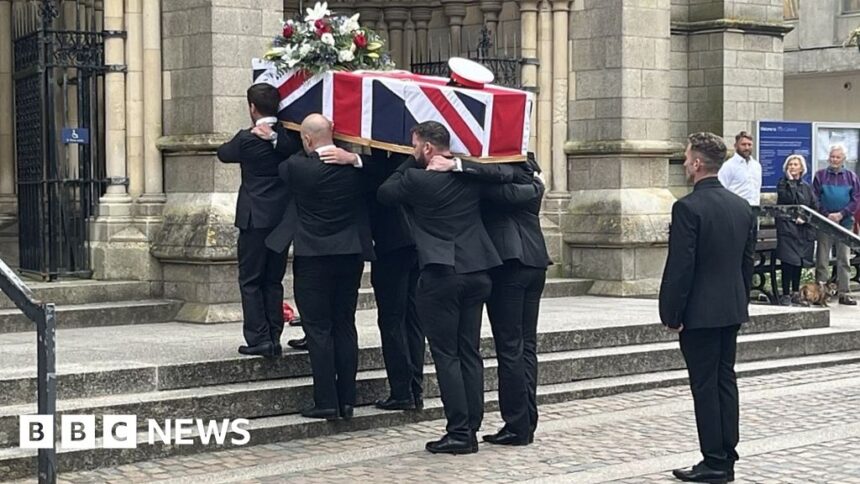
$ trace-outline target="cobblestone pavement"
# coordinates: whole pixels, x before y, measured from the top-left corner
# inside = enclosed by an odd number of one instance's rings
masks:
[[[541,406],[541,420],[535,444],[527,447],[495,447],[483,443],[478,454],[463,456],[435,456],[423,451],[425,441],[436,438],[444,426],[443,420],[180,457],[175,457],[112,468],[61,475],[61,482],[76,483],[169,481],[179,483],[226,482],[257,483],[356,483],[498,482],[573,483],[609,482],[630,483],[674,482],[668,470],[694,464],[699,458],[690,394],[686,387],[675,387]],[[791,482],[860,483],[860,364],[741,379],[741,459],[736,468],[736,482],[776,483]],[[484,431],[494,431],[500,421],[496,413],[486,415]]]

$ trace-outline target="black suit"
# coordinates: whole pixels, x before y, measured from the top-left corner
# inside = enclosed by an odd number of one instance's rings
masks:
[[[487,231],[504,264],[491,270],[492,292],[486,305],[493,333],[499,367],[499,407],[507,430],[520,436],[530,435],[537,426],[538,415],[536,395],[537,383],[537,360],[536,351],[537,327],[540,302],[546,279],[546,268],[551,264],[540,225],[539,215],[544,188],[539,179],[534,178],[532,170],[525,164],[483,165],[464,162],[463,171],[488,182],[503,183],[513,180],[519,183],[535,183],[536,189],[535,196],[522,205],[501,204],[486,200],[482,204],[482,217]]]
[[[481,221],[480,204],[482,196],[515,201],[534,195],[532,186],[505,185],[482,190],[481,184],[455,173],[430,172],[414,167],[413,160],[404,163],[377,191],[381,203],[406,205],[418,253],[419,265],[421,270],[416,291],[416,307],[433,356],[446,417],[448,435],[460,441],[468,441],[480,427],[483,415],[483,368],[479,348],[482,307],[491,292],[491,280],[485,271],[502,263]]]
[[[302,316],[313,373],[315,407],[322,409],[336,409],[340,406],[355,404],[355,383],[358,361],[357,335],[355,325],[355,311],[364,261],[374,258],[365,202],[367,183],[360,170],[350,166],[342,166],[323,163],[315,152],[309,155],[301,153],[292,156],[280,165],[279,172],[294,197],[297,219],[293,240],[294,252],[294,279],[296,303]]]
[[[241,182],[237,203],[235,224],[240,230],[237,249],[240,292],[242,300],[244,337],[250,347],[268,342],[278,343],[283,329],[283,288],[282,281],[286,266],[286,250],[276,251],[268,250],[265,245],[265,239],[282,218],[289,199],[287,187],[278,176],[278,165],[285,157],[283,153],[301,149],[301,143],[297,136],[289,133],[279,125],[274,125],[279,137],[277,150],[272,144],[257,137],[248,130],[240,130],[232,140],[219,147],[217,154],[221,161],[227,163],[241,163]]]
[[[716,176],[698,181],[693,192],[674,203],[669,238],[669,251],[660,291],[659,308],[662,323],[672,328],[685,327],[680,334],[680,345],[687,365],[694,402],[700,447],[706,466],[719,470],[731,470],[738,457],[735,449],[739,439],[738,420],[739,414],[738,393],[734,369],[737,335],[740,325],[748,320],[748,295],[750,290],[755,240],[752,212],[748,202],[722,187]]]
[[[419,273],[416,248],[403,209],[397,206],[390,206],[379,203],[374,189],[367,197],[376,258],[371,265],[371,280],[377,305],[377,320],[380,331],[383,356],[390,389],[390,396],[395,400],[409,400],[423,393],[423,370],[425,347],[424,336],[415,307],[415,289]],[[380,150],[373,150],[373,155],[364,167],[377,189],[405,159],[405,155],[389,154]]]

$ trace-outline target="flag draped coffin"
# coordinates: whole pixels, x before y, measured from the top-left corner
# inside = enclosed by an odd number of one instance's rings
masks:
[[[529,139],[531,110],[534,96],[528,92],[491,85],[476,89],[448,86],[448,79],[413,74],[405,71],[381,71],[329,72],[313,75],[297,71],[289,71],[279,74],[271,63],[254,59],[254,83],[268,83],[278,88],[280,95],[279,118],[295,129],[308,114],[321,113],[332,120],[336,137],[354,143],[396,151],[411,152],[411,129],[419,122],[436,121],[446,126],[451,134],[452,152],[485,161],[516,161],[525,159]]]

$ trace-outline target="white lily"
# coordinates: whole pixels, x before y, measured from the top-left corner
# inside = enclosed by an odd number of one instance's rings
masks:
[[[338,58],[340,62],[349,62],[353,61],[355,57],[352,51],[350,50],[345,49],[338,52]]]
[[[348,34],[360,29],[360,25],[358,21],[360,14],[356,13],[351,17],[343,22],[340,29],[341,34]]]
[[[320,41],[325,44],[330,46],[334,46],[335,42],[335,40],[332,34],[330,33],[325,33],[320,37]]]
[[[312,48],[309,44],[305,43],[304,43],[299,47],[298,52],[299,58],[303,58],[305,57],[311,52]]]
[[[313,23],[318,20],[330,15],[328,8],[327,2],[317,2],[314,7],[306,9],[307,14],[304,20],[309,23]]]

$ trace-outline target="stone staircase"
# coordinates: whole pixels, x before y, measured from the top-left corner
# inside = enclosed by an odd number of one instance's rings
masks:
[[[58,413],[135,415],[139,421],[137,449],[60,449],[59,464],[62,472],[99,467],[214,449],[195,439],[194,445],[180,446],[148,443],[145,420],[250,418],[251,445],[442,418],[441,404],[432,364],[426,365],[426,406],[424,412],[384,412],[373,409],[370,402],[387,393],[374,309],[357,313],[360,348],[357,409],[353,421],[325,422],[301,418],[297,412],[311,402],[310,368],[306,353],[289,351],[277,360],[241,357],[234,352],[241,339],[240,324],[198,325],[171,323],[89,327],[61,327],[58,333]],[[539,338],[539,398],[543,404],[684,383],[686,374],[675,336],[659,327],[655,300],[566,296],[543,300]],[[860,325],[830,325],[830,311],[754,306],[752,322],[746,326],[740,339],[738,373],[743,376],[860,361]],[[36,451],[18,448],[18,416],[35,412],[35,347],[31,332],[0,334],[0,475],[9,479],[34,476]],[[482,353],[485,359],[485,385],[487,410],[497,409],[497,374],[488,322],[482,328]],[[576,283],[554,282],[552,291],[579,287]],[[284,339],[299,336],[300,329],[288,327]]]

